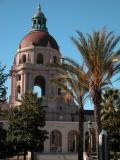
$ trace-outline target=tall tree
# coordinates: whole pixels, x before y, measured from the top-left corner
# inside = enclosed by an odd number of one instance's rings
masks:
[[[119,59],[120,51],[116,49],[116,46],[120,40],[120,36],[117,37],[113,35],[113,32],[108,32],[104,29],[101,31],[93,31],[93,33],[91,36],[90,34],[84,35],[81,32],[77,31],[78,37],[78,39],[72,37],[72,40],[79,51],[80,55],[82,55],[86,68],[85,72],[88,72],[90,76],[80,83],[84,85],[88,84],[90,85],[88,87],[91,98],[94,105],[94,113],[96,125],[95,130],[96,128],[96,140],[97,146],[96,144],[97,150],[98,153],[98,137],[101,130],[101,126],[100,109],[101,99],[101,92],[102,88],[109,84],[111,79],[115,74],[119,73],[120,67],[120,61],[117,59]],[[99,160],[99,152],[98,154],[98,160]],[[86,82],[85,84],[84,81]]]
[[[24,159],[26,159],[26,155],[25,157],[26,151],[32,151],[30,152],[36,151],[42,149],[43,145],[43,143],[47,137],[47,131],[42,128],[45,126],[45,113],[42,107],[41,106],[41,99],[36,96],[38,95],[31,92],[26,92],[22,97],[21,101],[21,105],[11,109],[11,110],[8,117],[8,127],[9,125],[7,136],[7,140],[8,142],[13,144],[16,148],[21,150],[24,151]]]
[[[3,103],[6,99],[5,100],[6,96],[5,96],[6,94],[5,83],[8,77],[8,74],[5,73],[5,68],[7,68],[0,63],[0,117],[5,118],[5,112],[4,110],[3,112],[1,107]],[[0,128],[0,158],[3,158],[5,156],[6,142],[6,131],[3,127],[1,123]]]
[[[82,76],[83,73],[83,75],[82,79],[84,76],[84,72],[82,72],[83,68],[83,66],[81,66],[71,59],[69,58],[62,58],[61,61],[62,59],[61,63],[55,64],[53,64],[49,65],[53,67],[57,67],[59,68],[58,70],[59,74],[57,76],[53,77],[52,82],[53,82],[59,86],[62,90],[62,93],[64,90],[65,97],[64,95],[65,101],[72,99],[71,98],[77,103],[78,107],[78,117],[79,121],[78,136],[79,137],[78,140],[79,140],[78,145],[78,160],[83,160],[83,138],[80,137],[83,137],[84,123],[84,104],[87,99],[88,95],[87,94],[87,88],[82,85],[81,84],[81,77],[79,73],[80,70]]]
[[[8,74],[4,73],[5,72],[5,68],[7,67],[3,66],[2,65],[0,62],[0,104],[4,101],[6,100],[3,98],[6,93],[5,84],[6,81],[8,77]]]
[[[101,115],[102,127],[107,130],[109,138],[110,148],[113,152],[114,150],[114,160],[117,160],[118,159],[117,155],[117,151],[120,151],[120,94],[119,90],[113,89],[108,89],[110,90],[106,90],[105,93],[102,94],[101,112]]]

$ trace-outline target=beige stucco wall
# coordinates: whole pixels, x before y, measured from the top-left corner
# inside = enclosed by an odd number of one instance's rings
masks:
[[[68,133],[73,130],[76,131],[78,131],[78,122],[66,122],[62,121],[64,122],[56,121],[47,121],[46,124],[45,128],[48,132],[49,133],[48,135],[50,138],[50,133],[54,130],[57,130],[61,132],[62,136],[62,151],[63,153],[67,153],[68,151]],[[47,139],[44,143],[44,149],[45,147],[44,152],[46,153],[50,152],[50,139],[51,138]],[[84,134],[85,136],[85,132],[88,131],[88,122],[84,122]],[[84,143],[83,145],[85,151],[85,137],[80,137],[83,138]],[[95,127],[95,123],[93,121],[92,125],[93,129]]]

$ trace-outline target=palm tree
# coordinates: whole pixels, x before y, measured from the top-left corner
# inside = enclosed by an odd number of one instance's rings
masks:
[[[84,67],[79,66],[76,62],[69,58],[63,58],[62,61],[62,63],[57,64],[53,64],[54,67],[56,67],[60,68],[59,73],[60,71],[60,74],[53,78],[52,81],[53,82],[59,86],[65,93],[64,92],[65,96],[64,95],[65,101],[69,100],[72,97],[77,104],[78,106],[78,112],[79,124],[78,135],[79,139],[78,146],[78,160],[83,160],[83,135],[84,113],[84,104],[86,101],[88,97],[87,92],[88,92],[87,88],[82,85],[81,84],[81,77],[83,73],[83,75],[82,79],[84,76],[84,72],[82,72],[83,68]]]
[[[114,153],[114,160],[115,160],[119,159],[117,157],[117,151],[119,151],[120,149],[120,126],[119,128],[120,122],[120,94],[119,90],[113,89],[108,89],[110,90],[106,90],[105,93],[102,94],[101,112],[101,115],[102,127],[107,130],[109,136],[110,148]]]
[[[88,73],[89,77],[84,81],[86,82],[85,84],[82,80],[81,83],[84,86],[89,83],[89,87],[88,87],[90,95],[91,98],[94,105],[94,115],[96,123],[96,140],[97,154],[98,152],[98,136],[101,130],[101,123],[100,112],[101,94],[101,90],[107,85],[111,83],[111,78],[118,73],[119,73],[120,65],[119,57],[120,51],[115,49],[120,39],[120,36],[117,37],[113,35],[113,32],[108,32],[104,29],[101,31],[93,31],[93,33],[91,36],[90,34],[84,35],[81,32],[77,31],[78,37],[78,39],[77,39],[73,37],[71,38],[73,42],[79,51],[80,55],[82,55],[85,65],[87,69],[86,69],[89,74]],[[98,155],[98,160],[99,160],[99,153]]]

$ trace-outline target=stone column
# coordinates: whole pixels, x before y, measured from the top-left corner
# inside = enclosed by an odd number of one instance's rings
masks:
[[[28,56],[28,52],[26,55],[26,63],[29,63]]]
[[[22,73],[21,76],[22,83],[21,84],[21,94],[24,94],[24,73]]]
[[[29,75],[29,91],[33,91],[34,85],[34,73],[33,75],[31,70],[30,72]]]
[[[10,93],[11,93],[10,99],[10,103],[13,103],[15,101],[16,89],[15,77],[14,73],[12,73],[11,78],[11,89]]]
[[[13,92],[14,100],[18,99],[17,98],[17,88],[16,79],[16,75],[14,73],[13,78]]]
[[[49,79],[49,75],[47,75],[46,71],[44,76],[45,80],[45,95],[48,96],[49,96],[49,87],[50,87],[49,83],[50,83]]]
[[[26,91],[30,90],[29,89],[29,73],[26,73]]]
[[[26,79],[26,73],[24,73],[24,83],[23,81],[24,85],[24,89],[23,93],[27,92],[26,91],[26,82],[27,84]]]
[[[32,91],[32,85],[33,87],[32,82],[32,77],[33,79],[32,75],[31,70],[28,77],[29,81],[29,88],[28,86],[29,91]]]
[[[10,87],[11,89],[10,90],[12,100],[13,98],[13,73],[10,78]]]
[[[62,133],[62,152],[64,153],[68,152],[68,132],[65,132],[65,129]]]
[[[34,64],[35,60],[35,54],[34,55],[35,52],[35,48],[33,52],[34,52],[33,54],[31,51],[31,63]]]

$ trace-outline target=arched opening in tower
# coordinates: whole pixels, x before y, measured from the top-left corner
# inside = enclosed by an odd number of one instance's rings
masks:
[[[35,86],[34,85],[34,89],[33,92],[38,94],[36,95],[39,97],[43,96],[42,95],[42,92],[41,87]]]
[[[37,56],[37,64],[43,64],[43,56],[40,52]]]
[[[25,63],[26,63],[26,55],[23,55],[22,58],[22,62]]]
[[[55,55],[53,58],[53,63],[57,63],[57,57]]]
[[[21,97],[21,88],[19,84],[17,87],[17,99],[19,99],[20,101]]]
[[[34,81],[34,87],[33,91],[38,94],[38,98],[39,97],[45,96],[45,78],[42,76],[37,76]]]

